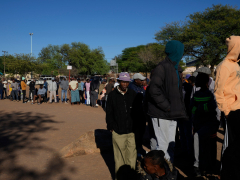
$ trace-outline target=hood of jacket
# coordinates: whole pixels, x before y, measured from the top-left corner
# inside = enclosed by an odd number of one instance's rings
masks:
[[[226,39],[226,44],[228,47],[228,53],[225,59],[231,60],[235,62],[239,61],[240,59],[239,60],[240,50],[240,36],[230,36],[230,37]]]
[[[181,42],[176,40],[172,40],[167,43],[165,48],[165,52],[167,55],[171,60],[174,64],[175,69],[177,70],[178,68],[179,63],[181,60],[183,56],[184,50],[184,46]]]

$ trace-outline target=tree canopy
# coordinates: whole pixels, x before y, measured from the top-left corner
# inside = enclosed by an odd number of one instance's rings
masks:
[[[234,7],[227,5],[219,5],[213,5],[212,7],[208,8],[201,12],[197,12],[192,14],[188,16],[186,22],[173,22],[168,24],[155,34],[155,39],[161,44],[166,44],[170,40],[178,40],[184,43],[185,47],[185,56],[190,56],[195,57],[200,65],[210,65],[213,73],[214,65],[217,65],[226,56],[227,50],[225,43],[226,38],[232,35],[240,35],[240,10]]]

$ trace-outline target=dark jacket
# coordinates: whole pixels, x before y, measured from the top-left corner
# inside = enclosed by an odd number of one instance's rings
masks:
[[[32,80],[29,84],[30,91],[36,90],[35,89],[35,82],[33,81]]]
[[[144,86],[138,86],[134,83],[136,82],[131,82],[133,83],[130,83],[128,88],[133,90],[137,93],[141,93],[143,96],[144,98],[145,94],[145,91],[143,87]]]
[[[216,110],[217,106],[213,93],[209,90],[207,89],[204,91],[200,90],[196,92],[191,100],[191,104],[190,107],[192,115],[194,129],[195,133],[197,131],[207,123],[211,122],[214,123],[218,124],[219,123],[216,116],[217,114]]]
[[[133,106],[136,94],[133,90],[129,89],[123,96],[116,88],[111,92],[109,93],[107,102],[106,113],[106,117],[107,129],[110,130],[114,130],[116,133],[121,134],[127,134],[133,132],[133,125],[134,115],[132,112],[132,110],[133,112],[135,107]]]
[[[177,180],[178,172],[169,161],[166,160],[164,164],[165,174],[165,175],[159,178],[156,177],[156,176],[148,174],[138,165],[138,170],[139,168],[138,172],[140,173],[140,175],[138,179],[141,180]]]
[[[183,119],[187,119],[187,117],[185,107],[183,100],[182,87],[182,82],[177,75],[176,71],[174,67],[174,63],[167,57],[163,61],[158,64],[156,68],[152,71],[151,80],[150,87],[149,85],[148,104],[148,113],[151,117],[156,118],[166,119],[168,120]],[[179,77],[181,74],[180,68],[178,69],[179,73]]]

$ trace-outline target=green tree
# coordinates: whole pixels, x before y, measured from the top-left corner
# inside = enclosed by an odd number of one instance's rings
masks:
[[[169,28],[168,31],[173,33],[170,39],[178,40],[184,43],[185,47],[185,55],[194,57],[198,60],[200,65],[210,65],[213,77],[214,75],[214,66],[218,64],[225,56],[227,52],[227,48],[225,44],[226,38],[234,34],[239,35],[240,33],[240,10],[234,7],[227,5],[224,6],[220,4],[221,5],[214,5],[211,7],[206,9],[202,12],[197,12],[192,14],[188,16],[188,20],[181,25],[177,26],[172,26],[169,24],[164,28],[155,34],[155,39],[159,41],[159,43],[165,43],[168,41],[166,33],[164,30],[165,29]]]

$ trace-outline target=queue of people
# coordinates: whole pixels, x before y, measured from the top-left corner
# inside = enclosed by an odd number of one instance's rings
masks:
[[[183,79],[182,70],[179,63],[183,56],[184,50],[184,46],[181,42],[174,40],[168,42],[165,48],[166,58],[162,61],[153,69],[151,73],[149,87],[147,84],[147,79],[137,72],[132,83],[128,72],[120,73],[118,80],[119,84],[115,86],[110,79],[106,87],[106,117],[107,129],[112,133],[112,137],[115,165],[115,179],[123,179],[127,177],[136,170],[141,173],[139,179],[157,180],[164,179],[178,179],[178,173],[174,166],[174,156],[176,131],[179,130],[181,146],[181,152],[187,163],[197,177],[213,174],[216,165],[217,147],[217,134],[220,124],[226,124],[225,128],[225,137],[222,151],[221,168],[218,178],[222,180],[233,179],[240,179],[238,171],[240,167],[238,160],[240,147],[238,143],[240,136],[238,123],[240,103],[240,85],[239,81],[240,75],[240,68],[238,63],[240,56],[240,36],[232,36],[226,40],[228,48],[228,55],[218,66],[216,70],[216,83],[211,76],[211,70],[207,67],[198,68],[192,75],[187,75],[185,80]],[[149,130],[151,151],[147,152],[143,150],[143,136],[147,122]],[[141,165],[135,166],[138,160]]]

